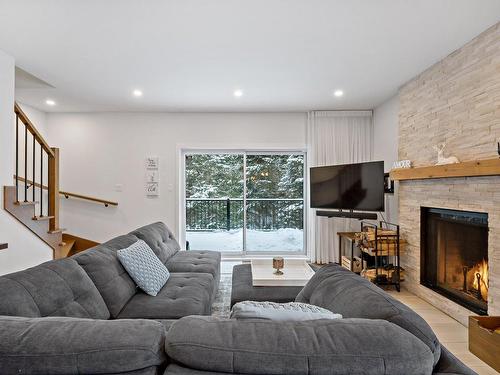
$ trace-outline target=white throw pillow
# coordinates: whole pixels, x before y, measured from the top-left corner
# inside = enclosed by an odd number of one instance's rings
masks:
[[[244,301],[235,304],[231,311],[231,318],[238,319],[263,319],[277,321],[301,321],[323,319],[341,319],[343,315],[334,313],[326,309],[317,306],[304,303],[293,302],[287,303],[261,302],[253,301]]]
[[[156,296],[168,280],[170,274],[167,268],[160,260],[153,251],[143,240],[139,240],[127,248],[116,251],[121,263],[138,287],[151,296]]]

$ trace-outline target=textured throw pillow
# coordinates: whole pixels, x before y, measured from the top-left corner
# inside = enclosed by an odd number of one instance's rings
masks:
[[[134,280],[138,287],[151,296],[156,296],[167,281],[170,275],[168,270],[151,249],[142,239],[125,249],[118,250],[117,253],[119,260],[130,276]]]
[[[231,318],[238,319],[263,319],[277,321],[301,321],[323,319],[341,319],[342,315],[334,313],[326,309],[317,306],[304,303],[293,302],[287,303],[261,302],[249,301],[243,301],[234,305],[231,312]]]

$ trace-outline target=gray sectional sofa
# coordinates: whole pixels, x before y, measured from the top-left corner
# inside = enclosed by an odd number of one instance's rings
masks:
[[[342,314],[345,319],[296,322],[278,322],[258,320],[232,320],[208,316],[220,277],[220,254],[207,251],[179,251],[178,243],[164,224],[155,223],[114,239],[70,258],[50,262],[19,272],[0,277],[0,374],[162,374],[166,375],[283,374],[312,375],[319,374],[456,374],[469,375],[474,374],[442,346],[428,325],[416,313],[364,279],[336,265],[322,267],[296,297],[296,301],[311,303]],[[171,272],[171,278],[156,297],[148,296],[138,290],[117,259],[116,251],[138,240],[144,239]]]
[[[210,315],[212,303],[217,292],[220,279],[220,253],[209,251],[180,251],[180,246],[169,229],[162,223],[154,223],[65,259],[50,261],[29,269],[0,277],[0,374],[162,374],[167,362],[164,346],[166,332],[174,320],[189,315]],[[127,247],[139,239],[144,240],[167,267],[172,275],[156,297],[150,296],[138,289],[117,258],[117,250]]]

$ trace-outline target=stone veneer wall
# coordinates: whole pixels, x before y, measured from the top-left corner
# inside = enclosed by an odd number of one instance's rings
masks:
[[[462,161],[467,161],[497,157],[495,141],[500,140],[500,23],[498,23],[403,86],[400,91],[399,136],[399,159],[410,159],[414,166],[427,166],[436,164],[437,152],[431,147],[440,142],[446,142],[445,156],[454,155]],[[484,212],[489,213],[489,288],[488,315],[500,315],[500,176],[406,181],[399,182],[399,215],[402,234],[408,244],[401,263],[406,270],[406,287],[429,302],[465,324],[468,316],[473,313],[427,288],[420,285],[420,208],[424,206]]]

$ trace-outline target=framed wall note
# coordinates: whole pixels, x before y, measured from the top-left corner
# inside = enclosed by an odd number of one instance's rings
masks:
[[[158,170],[159,168],[159,157],[153,156],[152,158],[151,156],[146,158],[146,169],[154,170]]]
[[[159,157],[154,156],[146,157],[146,172],[145,176],[146,182],[145,180],[146,186],[145,185],[146,192],[146,197],[155,197],[159,196]]]

